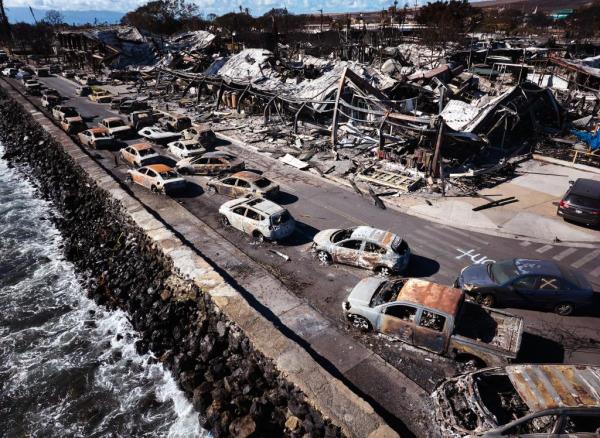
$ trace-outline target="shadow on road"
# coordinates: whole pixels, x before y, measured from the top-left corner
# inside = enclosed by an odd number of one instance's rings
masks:
[[[319,230],[305,223],[296,221],[296,230],[292,235],[285,239],[278,242],[281,246],[291,246],[289,247],[304,245],[304,244],[312,242],[313,237],[319,232]]]
[[[178,192],[176,195],[177,198],[192,198],[197,197],[203,194],[204,192],[203,188],[199,185],[193,182],[188,180],[185,189]]]
[[[412,254],[410,262],[407,270],[407,274],[412,277],[428,277],[433,275],[438,272],[440,268],[440,264],[436,261],[432,259],[420,255]]]
[[[522,337],[522,341],[520,351],[517,360],[522,363],[562,363],[564,360],[564,348],[557,342],[532,333],[524,332]]]
[[[288,205],[294,203],[298,201],[298,197],[290,193],[281,191],[277,196],[275,200],[278,204],[283,205]]]

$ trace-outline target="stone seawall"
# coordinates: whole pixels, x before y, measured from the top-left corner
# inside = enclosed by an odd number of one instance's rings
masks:
[[[23,163],[42,196],[52,201],[60,214],[55,220],[64,237],[64,252],[82,275],[90,297],[107,307],[125,309],[142,338],[136,346],[141,353],[150,350],[163,365],[169,368],[198,411],[201,424],[215,436],[397,436],[366,403],[315,363],[309,356],[262,316],[199,255],[133,197],[126,187],[121,186],[63,133],[13,90],[0,89],[0,136],[6,151],[6,158],[13,163]],[[255,329],[250,335],[245,326],[251,323]]]

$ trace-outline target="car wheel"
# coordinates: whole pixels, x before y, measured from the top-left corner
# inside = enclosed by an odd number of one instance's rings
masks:
[[[217,192],[216,188],[214,186],[210,185],[207,188],[208,193],[212,195],[215,195]]]
[[[478,299],[478,303],[484,306],[489,307],[494,307],[495,303],[495,298],[493,295],[489,294],[482,294],[484,295],[479,295]]]
[[[353,327],[361,331],[366,332],[371,330],[371,325],[369,321],[365,318],[359,315],[351,315],[349,318],[351,323]]]
[[[129,173],[126,177],[126,183],[131,184],[133,183],[133,179],[131,175]]]
[[[391,269],[389,267],[383,266],[381,266],[376,269],[378,276],[383,277],[389,277],[392,273]]]
[[[264,236],[263,234],[259,232],[255,232],[252,236],[255,243],[260,244],[262,244],[265,240]]]
[[[152,187],[151,185],[151,190],[152,192],[157,194],[160,193],[160,192],[157,187],[153,185]]]
[[[230,223],[227,217],[223,215],[221,217],[221,224],[225,227],[229,227],[230,225]]]
[[[554,312],[559,315],[563,316],[567,316],[573,313],[574,309],[574,308],[573,304],[569,303],[561,303],[557,305],[556,305],[554,309]]]
[[[319,252],[318,250],[317,257],[318,259],[322,265],[327,265],[331,264],[331,257],[326,251],[320,250]]]

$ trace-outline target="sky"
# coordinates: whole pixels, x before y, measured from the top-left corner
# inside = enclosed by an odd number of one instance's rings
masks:
[[[240,5],[244,8],[249,8],[252,15],[260,15],[273,8],[281,8],[286,7],[291,13],[316,13],[320,9],[329,12],[366,11],[380,10],[392,6],[394,0],[243,0],[187,0],[197,5],[203,14],[214,13],[220,15],[227,12],[238,11]],[[4,0],[5,7],[32,7],[38,9],[77,10],[100,10],[126,12],[146,3],[147,0],[23,0]],[[406,0],[399,0],[398,4],[403,6]],[[411,5],[414,4],[414,0],[409,0]]]

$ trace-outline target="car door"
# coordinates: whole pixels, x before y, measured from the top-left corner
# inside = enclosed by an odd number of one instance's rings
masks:
[[[237,178],[225,178],[219,182],[217,186],[218,190],[218,192],[227,196],[235,197],[235,187],[237,180]]]
[[[530,306],[534,305],[537,285],[539,277],[536,275],[523,275],[513,281],[510,287],[505,288],[501,297],[499,297],[503,304],[507,305],[526,306]]]
[[[540,275],[533,304],[540,309],[544,309],[553,308],[561,299],[563,295],[562,282],[560,278],[554,276],[544,275]]]
[[[387,250],[381,246],[375,243],[367,241],[361,254],[359,261],[359,265],[364,268],[372,269],[383,264],[383,256],[386,254]]]
[[[439,354],[445,351],[447,337],[446,332],[446,328],[447,320],[446,316],[434,311],[426,309],[423,309],[419,316],[419,320],[414,329],[413,342],[414,345]]]
[[[363,244],[363,240],[357,239],[349,239],[344,241],[343,241],[334,246],[331,254],[333,262],[357,266],[361,256]]]
[[[235,189],[235,195],[240,197],[243,196],[252,192],[252,188],[249,182],[242,179],[238,179]]]
[[[263,216],[258,212],[250,208],[248,208],[246,212],[246,219],[244,223],[244,231],[248,234],[252,234],[255,230],[259,230],[263,234],[264,234],[263,230],[260,230],[259,226],[261,221],[264,220],[264,216]]]
[[[223,158],[212,158],[208,161],[211,163],[215,173],[220,173],[229,169],[229,165],[227,161]]]
[[[203,174],[211,174],[210,170],[211,166],[209,164],[209,158],[203,157],[196,159],[192,161],[192,165],[195,171],[195,172]]]
[[[150,188],[157,183],[158,175],[154,170],[150,169],[147,169],[146,176],[144,179],[144,186],[148,188]]]
[[[244,224],[247,207],[239,206],[231,210],[231,214],[229,215],[229,219],[231,226],[241,231],[244,231]]]
[[[146,176],[147,169],[141,169],[138,171],[133,171],[131,175],[134,182],[140,185],[145,186],[145,183],[144,183]]]
[[[413,306],[402,304],[391,304],[382,309],[382,312],[378,321],[378,331],[385,334],[393,337],[409,344],[413,344],[413,340],[417,308]]]

